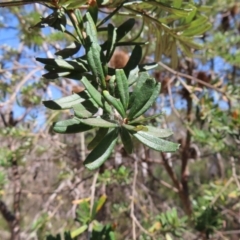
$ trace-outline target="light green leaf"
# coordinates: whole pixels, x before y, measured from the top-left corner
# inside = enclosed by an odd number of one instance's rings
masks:
[[[96,27],[90,14],[91,13],[86,13],[87,22],[86,23],[86,31],[87,35],[86,42],[86,56],[91,70],[95,77],[100,80],[101,86],[105,90],[106,86],[105,76],[101,60],[101,48],[98,42]]]
[[[116,79],[117,87],[121,102],[125,110],[126,111],[128,107],[129,98],[128,81],[124,71],[121,69],[117,69],[116,72]]]
[[[164,152],[174,152],[179,148],[179,144],[178,144],[161,139],[157,137],[153,136],[148,133],[142,132],[137,132],[132,135],[145,145],[154,150]]]
[[[114,123],[115,122],[108,121],[104,119],[97,117],[98,118],[93,118],[83,119],[79,120],[82,121],[80,122],[90,126],[104,128],[114,128],[118,127],[118,124]]]
[[[79,228],[71,232],[71,238],[74,238],[78,236],[84,232],[88,229],[88,225],[84,225]]]
[[[151,126],[146,125],[147,129],[147,133],[148,133],[153,136],[161,138],[165,138],[171,136],[173,134],[172,130],[168,129],[161,129]]]
[[[114,147],[117,141],[118,135],[118,130],[116,127],[114,130],[110,131],[96,147],[88,156],[84,162],[84,164],[88,169],[93,170],[101,166],[108,158],[111,154]]]
[[[108,91],[104,90],[103,93],[103,95],[107,102],[115,108],[122,117],[123,118],[125,118],[126,114],[126,113],[122,104],[119,100],[110,95]]]

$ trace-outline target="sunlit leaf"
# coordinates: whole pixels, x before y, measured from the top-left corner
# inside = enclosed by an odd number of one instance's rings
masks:
[[[80,122],[90,126],[104,128],[114,128],[118,126],[116,123],[109,121],[106,120],[98,117],[94,118],[81,119]]]
[[[174,152],[179,148],[179,144],[178,144],[161,139],[157,137],[153,136],[148,133],[142,132],[137,132],[132,135],[135,137],[141,142],[145,145],[154,150],[164,152]]]

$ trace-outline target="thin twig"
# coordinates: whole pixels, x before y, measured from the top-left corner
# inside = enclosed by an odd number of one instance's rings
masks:
[[[177,76],[180,76],[194,81],[200,83],[205,86],[223,94],[226,96],[226,93],[223,91],[210,84],[195,77],[191,76],[187,74],[182,73],[174,70],[163,63],[162,62],[158,62],[158,64],[173,74]]]
[[[134,203],[136,188],[136,183],[138,171],[138,162],[136,158],[135,157],[134,166],[134,173],[132,186],[132,190],[131,205],[131,210],[132,226],[132,234],[133,240],[136,240],[136,219],[134,213]]]

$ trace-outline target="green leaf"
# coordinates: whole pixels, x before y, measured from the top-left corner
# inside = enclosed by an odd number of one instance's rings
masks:
[[[116,37],[117,37],[116,32],[116,28],[111,24],[109,24],[108,27],[108,32],[107,49],[106,58],[108,62],[110,60],[115,49]]]
[[[146,103],[140,108],[138,112],[135,113],[137,114],[134,114],[132,118],[134,119],[137,118],[147,111],[152,105],[155,101],[159,94],[161,88],[161,84],[160,83],[156,83],[155,87],[152,91],[152,95],[151,95]],[[146,93],[147,95],[147,92]]]
[[[135,24],[135,22],[136,22],[134,18],[131,18],[127,20],[117,28],[117,40],[116,40],[117,42],[121,40],[124,36],[126,36],[128,32],[132,29]]]
[[[124,108],[121,102],[117,99],[110,95],[108,91],[104,90],[103,93],[103,95],[107,102],[115,108],[122,117],[123,118],[125,118],[126,114],[126,111],[125,113]]]
[[[89,144],[88,143],[87,149],[90,150],[94,149],[102,140],[108,132],[108,128],[99,128],[97,131],[95,136]]]
[[[48,69],[55,70],[66,70],[83,71],[88,71],[87,67],[83,64],[75,60],[69,61],[71,60],[64,60],[59,58],[59,59],[41,58],[36,58],[36,60],[44,64],[48,65],[50,66],[46,68]]]
[[[126,128],[122,127],[121,126],[120,133],[121,139],[124,146],[124,148],[128,154],[131,154],[133,151],[133,147],[132,138],[130,134]]]
[[[128,115],[128,119],[130,120],[134,118],[136,118],[141,115],[146,111],[147,111],[150,106],[152,105],[159,93],[160,89],[160,83],[156,83],[155,79],[151,78],[148,78],[142,85],[140,88],[134,89],[134,93],[133,91],[134,97],[134,101],[131,107]]]
[[[161,138],[156,137],[144,132],[137,132],[132,135],[145,145],[154,150],[164,152],[174,152],[179,148],[179,144],[178,144],[164,140],[160,139]]]
[[[90,126],[104,128],[114,128],[118,127],[118,124],[114,123],[115,122],[108,121],[104,119],[97,117],[98,118],[93,118],[83,119],[79,120],[82,121],[80,122]]]
[[[75,42],[73,42],[73,43],[64,49],[62,50],[57,51],[55,54],[55,55],[60,56],[64,59],[72,56],[77,53],[80,49],[81,45],[79,43]]]
[[[110,94],[114,96],[115,94],[115,88],[116,76],[114,75],[110,78],[109,83],[109,90]]]
[[[86,42],[86,55],[88,63],[92,72],[97,79],[100,80],[101,86],[104,90],[106,88],[106,84],[104,72],[102,65],[101,58],[101,48],[98,42],[96,27],[89,13],[86,13],[87,22],[86,23],[86,31],[87,35]]]
[[[101,166],[108,158],[111,154],[114,147],[117,141],[118,135],[118,128],[115,128],[106,135],[103,139],[96,147],[88,156],[84,162],[84,164],[88,169],[93,170]]]
[[[125,110],[126,111],[128,107],[129,99],[128,81],[124,71],[121,69],[117,69],[116,72],[116,79],[117,87],[121,102]]]
[[[212,26],[212,24],[207,21],[209,20],[205,17],[199,17],[197,20],[193,21],[190,25],[190,27],[183,31],[181,35],[184,36],[191,36],[200,35],[208,31]]]
[[[142,50],[141,46],[137,45],[136,45],[132,52],[131,56],[130,56],[129,60],[124,68],[124,69],[126,76],[128,76],[131,70],[132,70],[137,67],[140,61],[141,61],[142,55]]]
[[[188,15],[192,10],[192,8],[187,8],[189,9],[185,8],[186,9],[180,8],[176,8],[169,6],[166,5],[166,4],[155,1],[148,1],[148,3],[154,6],[156,6],[163,10],[164,10],[177,16],[182,17],[187,17]]]
[[[78,236],[84,232],[88,229],[88,225],[84,224],[86,225],[84,225],[77,229],[71,232],[71,238],[74,238]]]
[[[72,106],[74,111],[74,115],[79,118],[87,118],[92,117],[98,110],[98,106],[97,108],[96,104],[93,99],[89,99],[89,100],[77,104]]]
[[[107,108],[106,109],[110,114],[111,112],[111,108],[108,104],[108,106],[105,104],[104,104],[102,97],[102,96],[96,88],[90,83],[86,77],[83,77],[81,80],[81,81],[87,90],[89,94],[92,98],[97,104],[99,106],[103,108]]]
[[[87,131],[91,129],[92,129],[92,127],[81,123],[80,119],[74,117],[74,118],[69,119],[57,122],[53,124],[53,130],[58,133],[75,133]]]
[[[161,138],[165,138],[171,136],[173,134],[172,130],[168,129],[161,129],[151,126],[146,125],[147,129],[147,133],[148,133],[153,136]]]
[[[144,118],[146,117],[142,117],[132,120],[133,121],[129,121],[129,124],[143,123],[149,121],[153,119],[157,119],[156,118],[163,115],[163,113],[161,113],[153,115],[149,117]]]
[[[90,14],[92,18],[94,23],[96,24],[98,19],[98,8],[97,3],[96,1],[92,1],[89,5],[88,11]]]
[[[82,91],[82,92],[76,94],[75,92],[73,95],[72,95],[55,100],[53,100],[43,101],[44,106],[50,109],[55,110],[68,109],[72,108],[72,106],[83,102],[87,99],[89,99],[89,96],[87,92],[86,91]]]
[[[149,77],[148,73],[147,72],[144,72],[140,73],[136,81],[135,80],[136,84],[136,85],[132,94],[129,101],[130,106],[132,106],[132,105],[135,100],[135,98],[139,98],[139,95],[137,95],[139,92],[141,88],[146,81]]]

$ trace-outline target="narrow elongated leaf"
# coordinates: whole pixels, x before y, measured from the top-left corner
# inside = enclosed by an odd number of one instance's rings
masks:
[[[131,154],[133,151],[133,147],[132,138],[129,132],[126,128],[122,127],[121,126],[120,133],[122,142],[124,146],[124,148],[128,154]]]
[[[137,132],[132,135],[135,137],[141,142],[145,145],[154,150],[164,152],[174,152],[179,148],[179,144],[178,144],[161,139],[157,137],[156,137],[144,132]]]
[[[78,236],[84,232],[88,229],[88,225],[84,224],[86,225],[84,225],[77,229],[71,232],[71,238],[73,238],[73,239]]]
[[[155,101],[159,94],[161,88],[161,84],[159,83],[157,83],[154,88],[150,97],[148,100],[136,114],[134,114],[132,118],[134,118],[134,119],[140,116],[148,110],[152,105]]]
[[[86,52],[87,50],[86,56],[91,70],[96,78],[100,80],[101,85],[104,90],[106,87],[105,77],[104,72],[101,61],[101,49],[99,44],[98,43],[96,27],[94,23],[90,14],[86,13],[87,22],[86,23],[86,31],[87,35],[86,42]]]
[[[170,7],[162,3],[155,1],[146,1],[150,4],[154,6],[156,6],[163,10],[164,10],[177,16],[182,17],[187,17],[190,11],[191,13],[192,9],[193,8],[178,8]]]
[[[72,95],[58,99],[54,100],[43,101],[44,106],[50,109],[55,110],[68,109],[72,108],[72,106],[85,101],[85,100],[89,98],[89,96],[87,92],[85,91],[75,94],[77,93],[75,93]]]
[[[75,42],[73,42],[73,43],[64,49],[61,50],[56,52],[55,55],[60,56],[64,59],[72,56],[77,53],[80,49],[81,45],[79,43]]]
[[[183,32],[182,35],[185,36],[191,36],[200,35],[204,33],[210,29],[211,29],[212,25],[212,24],[208,22],[203,25],[201,25],[195,28],[191,29],[188,30],[188,29]]]
[[[151,78],[148,78],[139,89],[138,87],[136,91],[134,88],[134,93],[132,94],[135,94],[134,101],[131,107],[128,115],[128,119],[130,120],[139,116],[143,113],[152,105],[159,93],[160,87],[160,83],[156,83],[155,79]]]
[[[72,106],[74,111],[74,115],[79,118],[87,118],[91,117],[98,111],[98,107],[96,105],[95,101],[92,99],[90,99],[85,101],[81,103],[79,103],[77,104]]]
[[[95,202],[93,207],[92,212],[91,218],[92,220],[95,219],[96,215],[101,209],[105,203],[107,199],[107,197],[105,194],[101,196],[97,202]]]
[[[116,41],[118,42],[119,41],[125,36],[126,36],[128,32],[132,29],[135,24],[135,22],[136,22],[134,18],[131,18],[127,20],[117,28],[117,37]]]
[[[80,122],[90,126],[104,128],[115,128],[119,125],[115,123],[114,122],[108,121],[104,119],[100,118],[90,118],[86,119],[81,119]]]
[[[97,1],[89,1],[90,4],[89,5],[88,11],[90,14],[95,24],[97,23],[98,17],[98,10]]]
[[[121,102],[125,110],[126,111],[128,107],[129,99],[128,81],[124,71],[121,69],[117,69],[116,72],[116,79],[117,87]]]
[[[104,90],[103,93],[103,95],[107,102],[114,107],[123,118],[125,118],[126,114],[126,113],[122,104],[119,100],[110,95],[108,91]]]
[[[138,95],[141,88],[146,81],[149,77],[148,73],[147,72],[144,72],[140,73],[140,74],[136,81],[136,85],[134,89],[133,94],[131,96],[129,101],[130,105],[131,106],[135,100],[135,98],[137,98],[140,96]]]
[[[74,61],[69,61],[61,59],[56,59],[40,58],[36,58],[36,60],[44,64],[49,65],[55,68],[56,69],[66,70],[70,70],[79,71],[77,70],[84,71],[88,71],[87,67],[85,67],[82,63],[72,60]]]
[[[49,79],[56,79],[60,77],[66,77],[72,73],[69,71],[65,72],[67,71],[61,72],[63,71],[51,71],[47,73],[42,75],[44,78]]]
[[[149,117],[144,118],[146,117],[142,117],[132,120],[133,121],[129,121],[129,124],[143,123],[149,121],[153,119],[156,119],[158,117],[164,115],[161,113],[153,115]]]
[[[136,45],[132,52],[131,56],[130,56],[129,60],[124,68],[124,69],[126,76],[128,76],[131,70],[132,70],[137,67],[137,66],[141,60],[142,56],[142,50],[141,46],[137,45]]]
[[[74,118],[61,121],[57,122],[53,124],[53,130],[58,133],[64,133],[62,134],[68,133],[66,134],[82,132],[87,131],[91,129],[92,129],[92,127],[84,124],[77,118],[74,117]]]
[[[102,101],[102,97],[98,90],[90,83],[86,77],[83,77],[81,80],[82,83],[87,90],[89,94],[92,98],[97,104],[99,106],[103,108],[104,106]]]
[[[115,94],[115,88],[116,76],[114,75],[110,78],[109,83],[109,91],[112,96],[116,95]]]
[[[94,149],[102,140],[108,132],[108,128],[99,128],[97,131],[95,136],[89,144],[88,143],[87,149],[90,150]]]
[[[160,129],[152,126],[148,126],[147,124],[146,128],[147,126],[147,133],[148,133],[153,136],[161,138],[165,138],[171,136],[173,134],[172,130],[168,129]]]
[[[96,147],[88,156],[84,162],[84,164],[88,169],[93,170],[101,166],[108,158],[111,154],[113,149],[116,144],[118,136],[118,129],[114,129],[108,133],[103,139]]]
[[[116,39],[117,35],[116,34],[116,28],[111,24],[109,24],[108,27],[108,34],[107,47],[107,51],[106,56],[108,62],[110,60],[115,49]]]

